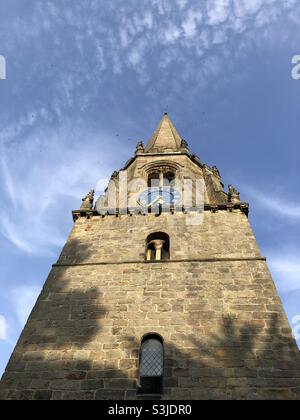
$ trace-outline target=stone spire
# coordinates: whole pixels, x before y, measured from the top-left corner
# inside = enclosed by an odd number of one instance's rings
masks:
[[[152,137],[147,145],[145,149],[145,153],[180,152],[182,144],[182,139],[176,130],[171,121],[167,113],[165,113],[162,119]]]

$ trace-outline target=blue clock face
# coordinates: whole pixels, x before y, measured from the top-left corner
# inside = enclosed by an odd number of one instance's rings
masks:
[[[165,206],[169,206],[171,207],[180,203],[181,199],[181,195],[178,191],[168,187],[162,188],[157,187],[155,188],[149,188],[141,193],[139,197],[138,204],[144,207],[152,207],[160,205]]]

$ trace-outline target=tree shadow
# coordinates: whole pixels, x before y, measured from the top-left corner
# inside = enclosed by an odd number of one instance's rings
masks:
[[[172,387],[169,391],[169,395],[176,398],[221,400],[236,399],[299,399],[300,393],[300,358],[298,349],[289,329],[281,328],[278,316],[273,314],[266,326],[254,325],[250,322],[240,321],[235,317],[224,315],[220,321],[221,328],[219,334],[211,333],[207,342],[199,341],[193,336],[189,337],[191,350],[182,350],[175,346],[171,346],[167,363],[169,380]]]
[[[109,291],[109,284],[99,267],[87,266],[84,271],[77,267],[59,265],[53,268],[9,362],[0,385],[0,399],[59,400],[100,399],[120,400],[129,399],[143,400],[143,396],[137,395],[139,350],[141,337],[133,319],[128,318],[128,308],[137,304],[120,289]],[[164,399],[295,399],[300,398],[300,365],[299,352],[289,330],[284,328],[280,318],[275,314],[270,314],[269,320],[241,321],[235,316],[224,314],[219,320],[219,330],[204,331],[203,337],[197,328],[191,333],[179,332],[165,339]],[[92,251],[76,239],[68,242],[59,259],[59,264],[82,264]],[[187,315],[187,326],[195,326],[195,314]],[[149,326],[149,332],[165,333],[169,326],[159,329]],[[96,273],[101,279],[97,287],[97,281],[91,279]],[[146,306],[148,297],[143,297]],[[118,303],[113,302],[118,298]]]

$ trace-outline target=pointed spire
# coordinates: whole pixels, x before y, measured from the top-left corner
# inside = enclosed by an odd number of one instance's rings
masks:
[[[146,153],[154,152],[168,152],[173,151],[177,152],[181,150],[182,139],[176,130],[171,121],[167,113],[165,113],[162,119],[152,137],[146,147],[145,150]]]

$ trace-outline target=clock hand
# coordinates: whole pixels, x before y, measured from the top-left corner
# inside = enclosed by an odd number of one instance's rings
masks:
[[[161,196],[157,196],[159,197],[155,197],[157,198],[151,202],[148,206],[149,207],[150,207],[157,202],[159,202],[159,204],[163,204],[163,198]]]
[[[148,207],[151,207],[155,202],[156,204],[156,200],[157,201],[159,197],[156,197],[149,205],[148,203]]]

